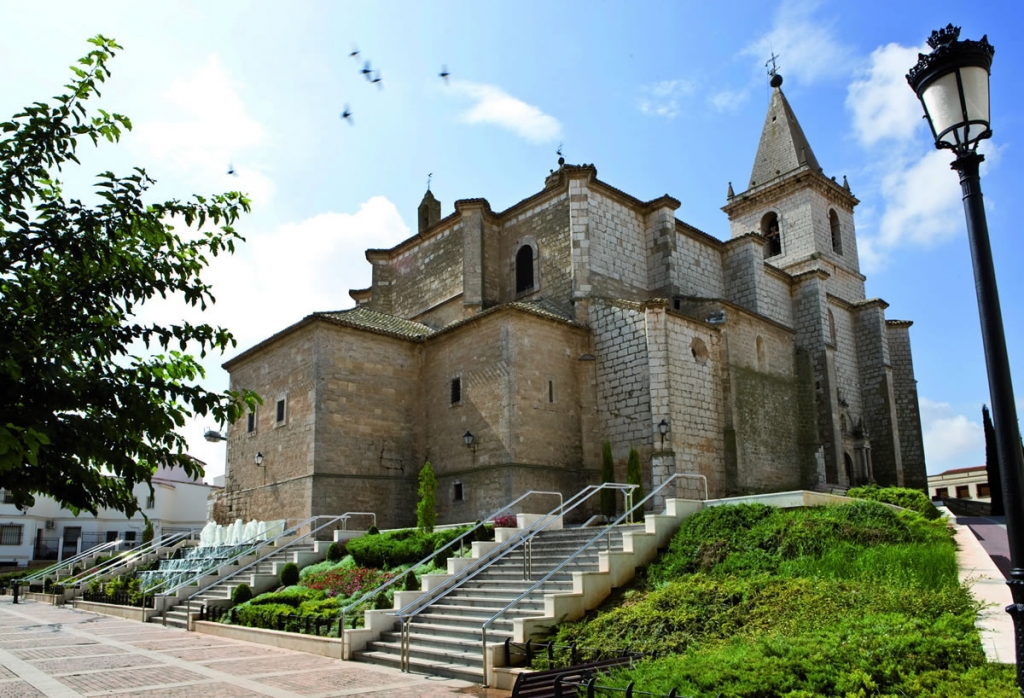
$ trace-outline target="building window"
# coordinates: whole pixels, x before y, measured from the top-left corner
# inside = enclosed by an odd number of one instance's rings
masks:
[[[153,493],[148,496],[146,504],[146,509],[153,509],[155,506],[155,493]]]
[[[830,209],[829,214],[831,241],[832,248],[835,253],[841,255],[843,254],[841,234],[839,219],[838,215],[834,209]]]
[[[990,487],[988,481],[983,483],[978,483],[976,487],[977,498],[990,498],[991,494]]]
[[[116,530],[106,531],[105,538],[106,542],[113,542],[117,540],[118,533]]]
[[[534,252],[532,247],[527,244],[523,244],[519,249],[516,255],[515,264],[516,295],[534,289],[535,282],[534,275]]]
[[[456,377],[451,379],[450,388],[450,401],[451,405],[457,405],[462,403],[462,394],[461,377]]]
[[[553,381],[549,380],[548,383],[548,397],[549,403],[554,403],[554,394]]]
[[[969,487],[968,485],[961,485],[956,487],[956,499],[966,499],[970,498]]]
[[[124,540],[127,542],[134,542],[136,539],[136,531],[126,531],[124,535]]]
[[[276,403],[275,426],[283,425],[286,421],[286,398],[279,398]]]
[[[14,503],[14,498],[13,494],[5,489],[1,489],[0,492],[0,501],[5,504],[9,504]]]
[[[251,433],[255,432],[256,428],[256,415],[255,410],[250,410],[247,416],[247,432]]]
[[[453,497],[454,501],[463,501],[464,495],[463,484],[460,482],[454,482]]]
[[[936,488],[934,499],[947,499],[949,495],[948,494],[948,488],[943,487],[941,488]]]
[[[767,259],[781,254],[782,252],[780,227],[777,214],[773,212],[769,212],[761,219],[761,235],[767,240],[764,249],[764,257]]]
[[[23,525],[15,524],[5,524],[0,526],[0,545],[5,546],[18,546],[22,545],[23,535]]]

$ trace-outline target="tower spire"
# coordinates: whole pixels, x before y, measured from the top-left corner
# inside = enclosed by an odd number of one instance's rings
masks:
[[[814,171],[819,171],[818,162],[787,99],[781,89],[782,77],[777,71],[774,59],[778,57],[773,54],[771,61],[772,67],[769,71],[771,85],[773,90],[750,180],[751,188],[769,181],[805,166]]]

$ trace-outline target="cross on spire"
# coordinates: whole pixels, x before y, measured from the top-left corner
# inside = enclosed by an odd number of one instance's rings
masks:
[[[771,55],[768,61],[766,61],[765,65],[767,68],[770,62],[771,67],[768,71],[768,75],[772,77],[776,76],[777,70],[776,59],[781,56],[777,55],[772,51]]]

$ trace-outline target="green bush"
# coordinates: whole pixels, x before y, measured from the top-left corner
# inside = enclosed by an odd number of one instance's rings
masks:
[[[886,503],[915,511],[930,520],[940,519],[941,514],[925,493],[919,490],[906,488],[892,487],[881,488],[875,485],[859,487],[851,488],[847,493],[850,497]]]
[[[236,606],[243,603],[250,601],[253,597],[252,591],[248,584],[243,583],[232,590],[231,599],[232,606]]]
[[[420,586],[419,581],[414,572],[408,572],[404,578],[402,587],[404,591],[420,591]]]
[[[418,494],[419,498],[416,508],[417,528],[424,533],[432,533],[436,522],[436,500],[437,480],[430,463],[426,462],[419,472],[419,483]]]
[[[258,595],[250,601],[250,605],[288,605],[296,608],[306,601],[311,600],[320,599],[324,597],[324,593],[321,591],[301,586],[291,586],[279,591],[269,592]]]
[[[278,629],[278,616],[283,615],[288,616],[296,614],[296,607],[284,604],[255,604],[251,602],[237,607],[237,614],[238,624],[250,627],[273,629]],[[292,622],[285,629],[297,629],[297,624]]]
[[[339,598],[328,598],[312,599],[304,601],[299,605],[297,610],[300,615],[312,615],[324,619],[332,619],[338,614],[339,606]]]
[[[406,529],[384,533],[374,536],[368,535],[348,541],[347,548],[357,566],[385,569],[416,563],[426,558],[433,552],[437,551],[467,531],[466,526],[455,529],[445,529],[429,533],[423,533],[413,529]],[[450,554],[445,550],[439,557],[446,559]]]
[[[147,519],[147,521],[143,531],[141,540],[142,544],[146,544],[151,542],[154,537],[154,528],[152,522]]]
[[[344,552],[337,542],[331,542],[327,549],[326,556],[326,560],[332,562],[338,562],[343,558]]]
[[[384,592],[380,592],[375,596],[373,606],[374,610],[385,610],[394,608],[393,600],[389,598],[389,595]]]
[[[633,484],[639,486],[632,492],[632,500],[634,504],[640,501],[644,496],[642,485],[640,456],[636,448],[631,448],[629,454],[627,464],[627,471],[626,484]]]
[[[366,535],[378,535],[380,532],[377,526],[375,525],[371,525],[371,526],[367,531]]]
[[[328,560],[304,567],[300,572],[300,584],[304,583],[310,576],[319,573],[324,573],[332,570],[343,569],[351,569],[359,566],[351,555],[346,555],[336,562]]]
[[[293,562],[289,562],[282,567],[280,573],[280,581],[283,586],[288,587],[296,585],[299,580],[299,567]]]

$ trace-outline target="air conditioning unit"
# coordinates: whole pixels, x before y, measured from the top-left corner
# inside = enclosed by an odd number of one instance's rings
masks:
[[[45,523],[45,528],[51,530],[56,528],[56,524],[55,520],[46,520]]]

